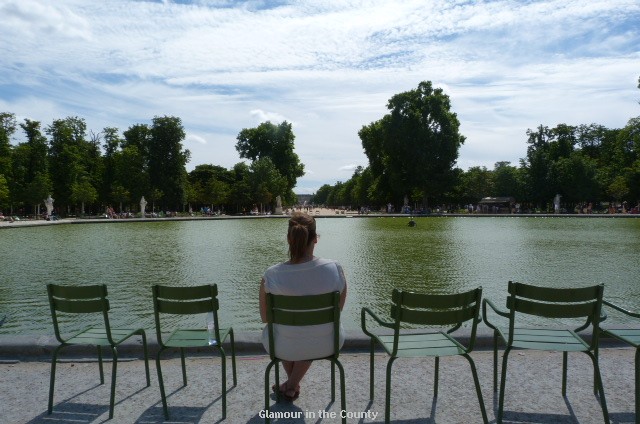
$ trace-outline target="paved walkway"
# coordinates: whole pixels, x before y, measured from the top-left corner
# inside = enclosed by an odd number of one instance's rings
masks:
[[[108,420],[108,410],[110,363],[105,366],[106,385],[100,385],[95,357],[85,360],[69,356],[58,368],[53,415],[46,414],[50,366],[47,356],[6,357],[0,355],[0,423],[102,423]],[[585,354],[572,354],[569,358],[568,397],[561,397],[562,354],[534,351],[514,351],[510,357],[505,406],[505,423],[603,423],[601,406],[592,391],[593,380],[591,362]],[[440,363],[440,386],[437,401],[433,399],[433,360],[399,359],[393,364],[392,423],[481,423],[481,416],[467,361],[462,358],[443,358]],[[187,360],[188,386],[181,387],[180,360],[174,357],[164,360],[163,366],[171,416],[170,423],[215,423],[221,418],[220,359],[197,355]],[[155,364],[151,362],[151,387],[145,387],[143,361],[126,353],[119,363],[114,423],[149,423],[164,422]],[[374,423],[384,421],[384,381],[386,356],[381,353],[375,356],[375,400],[369,401],[369,369],[368,354],[362,351],[346,351],[341,356],[346,375],[348,423]],[[300,414],[301,419],[277,419],[273,423],[340,423],[339,397],[335,404],[330,403],[329,361],[314,363],[303,383],[300,398],[294,403],[272,404],[272,411]],[[238,358],[238,385],[228,391],[227,423],[263,423],[260,412],[264,407],[264,371],[269,359],[265,355],[244,352]],[[610,415],[613,423],[634,423],[634,351],[627,348],[606,348],[601,350],[601,365]],[[472,354],[477,366],[489,419],[495,423],[495,399],[492,390],[492,351],[480,350]],[[230,360],[227,380],[231,381]]]

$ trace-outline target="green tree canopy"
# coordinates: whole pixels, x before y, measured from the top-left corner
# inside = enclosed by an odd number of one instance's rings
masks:
[[[5,177],[10,175],[11,167],[11,145],[10,140],[16,129],[16,122],[14,114],[4,112],[0,114],[0,174],[5,175]]]
[[[251,174],[249,179],[252,192],[252,198],[256,201],[262,204],[273,204],[277,196],[281,193],[285,192],[287,187],[287,179],[281,175],[269,157],[263,157],[253,162],[250,167]]]
[[[10,195],[9,188],[7,180],[3,174],[0,174],[0,212],[2,212],[2,209],[8,206],[10,199]]]
[[[162,191],[163,197],[154,200],[161,200],[162,207],[167,207],[178,211],[186,202],[186,181],[187,175],[185,167],[190,157],[190,152],[183,149],[182,143],[186,135],[180,118],[167,116],[161,117],[155,116],[153,120],[149,148],[149,171],[150,183],[153,190]]]
[[[246,128],[240,131],[237,137],[236,149],[239,153],[241,158],[245,158],[254,161],[264,158],[270,159],[275,168],[286,181],[286,186],[281,194],[286,201],[291,202],[295,199],[292,191],[297,182],[297,178],[304,175],[304,167],[294,149],[295,136],[293,133],[291,124],[285,121],[278,125],[267,121],[254,128]]]
[[[387,108],[391,111],[381,119],[362,128],[359,133],[366,154],[379,189],[386,191],[391,198],[399,201],[406,195],[419,196],[426,202],[428,198],[442,198],[455,182],[454,165],[458,157],[458,151],[465,139],[459,132],[459,122],[456,114],[452,112],[449,98],[441,88],[433,88],[431,81],[424,81],[419,84],[417,89],[397,94],[390,99]]]
[[[86,123],[83,119],[76,117],[67,117],[69,118],[55,120],[46,130],[50,137],[49,162],[52,179],[53,189],[55,193],[56,203],[63,208],[69,207],[75,203],[72,197],[72,186],[82,178],[89,178],[91,165],[88,154],[89,148],[86,138]]]

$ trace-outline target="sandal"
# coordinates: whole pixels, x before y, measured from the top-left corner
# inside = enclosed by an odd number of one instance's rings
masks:
[[[275,394],[280,395],[286,400],[292,402],[299,398],[300,392],[300,388],[295,389],[282,390],[282,386],[286,387],[286,383],[283,383],[279,389],[275,383],[272,387],[272,390]],[[291,395],[287,394],[289,393],[294,393]]]
[[[299,398],[300,393],[300,391],[299,389],[293,390],[295,389],[290,389],[285,392],[281,392],[281,393],[286,400],[292,402]],[[289,393],[293,393],[293,395],[289,395]]]

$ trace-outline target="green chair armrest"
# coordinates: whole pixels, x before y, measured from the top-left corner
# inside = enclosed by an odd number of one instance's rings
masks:
[[[609,307],[631,317],[638,318],[640,318],[640,313],[635,313],[623,308],[623,307],[617,305],[605,300],[603,300],[603,304],[604,304]],[[606,317],[606,312],[605,315]]]
[[[483,319],[486,325],[492,329],[496,331],[496,326],[490,323],[488,319],[487,308],[486,306],[489,305],[494,312],[502,317],[509,318],[509,312],[499,309],[491,300],[484,298],[482,304],[482,313]]]
[[[394,329],[394,325],[395,324],[383,321],[372,312],[369,308],[363,307],[361,311],[361,327],[364,333],[370,337],[375,337],[371,332],[367,330],[366,321],[366,315],[368,314],[381,326]]]

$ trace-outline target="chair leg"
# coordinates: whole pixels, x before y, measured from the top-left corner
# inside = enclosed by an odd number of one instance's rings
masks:
[[[593,389],[594,395],[598,395],[598,389],[596,381],[596,374],[594,369],[593,382]],[[600,344],[596,343],[594,349],[594,355],[597,361],[598,360],[599,362],[599,345]]]
[[[148,355],[148,348],[147,343],[146,334],[143,330],[140,334],[142,337],[143,351],[145,367],[146,382],[146,386],[149,387],[150,385],[150,373]]]
[[[332,359],[331,364],[331,403],[335,402],[335,363]]]
[[[275,380],[276,386],[278,389],[276,391],[276,402],[280,402],[281,401],[280,394],[280,389],[279,391],[280,386],[279,373],[280,361],[276,359],[275,368]]]
[[[375,345],[373,338],[371,338],[370,347],[370,400],[374,400],[374,347],[374,343]]]
[[[111,346],[113,362],[112,365],[111,389],[110,398],[109,419],[113,418],[115,400],[116,382],[117,371],[118,357],[117,350],[115,346]]]
[[[97,346],[98,354],[99,369],[100,379],[100,384],[104,384],[103,362],[102,350],[100,345]]]
[[[438,389],[439,369],[439,357],[435,357],[435,361],[434,378],[434,398],[437,398],[438,394]]]
[[[221,380],[222,388],[221,387],[222,393],[222,419],[226,419],[226,408],[227,404],[226,389],[226,355],[224,350],[221,345],[219,348],[221,355],[221,368],[222,376]]]
[[[488,419],[482,395],[481,388],[479,381],[475,364],[471,357],[467,354],[462,355],[468,360],[471,368],[472,373],[478,398],[482,416],[483,418],[483,422],[486,424],[488,423]]]
[[[269,415],[269,408],[270,404],[269,397],[269,389],[270,391],[269,383],[270,371],[274,364],[274,363],[273,359],[267,366],[265,372],[265,409],[264,407],[265,413],[265,423],[269,423],[270,422]]]
[[[600,399],[601,405],[603,412],[604,420],[606,424],[609,424],[610,422],[607,405],[606,404],[606,400],[602,382],[601,374],[600,372],[598,359],[590,352],[585,352],[592,360],[596,377]]]
[[[231,351],[232,369],[233,387],[237,386],[236,362],[235,351],[235,346],[233,329],[230,329],[229,333],[230,335]]]
[[[640,348],[637,347],[635,357],[635,408],[636,424],[640,424]]]
[[[64,345],[60,345],[55,348],[52,355],[51,371],[50,378],[50,385],[48,405],[48,414],[52,414],[53,402],[54,393],[55,379],[56,368],[57,362],[57,358],[59,351]]]
[[[341,401],[341,411],[346,411],[346,397],[345,380],[344,369],[341,363],[336,359],[332,359],[332,369],[334,364],[338,366],[339,371],[340,375],[340,381]],[[342,424],[346,424],[346,415],[342,419]]]
[[[158,376],[159,385],[161,397],[165,419],[169,419],[168,405],[167,404],[165,389],[162,376],[160,356],[164,349],[162,347],[158,352],[156,356],[156,368]]]
[[[392,365],[396,358],[395,357],[391,357],[388,362],[387,366],[386,379],[386,387],[385,410],[385,423],[390,423],[390,408],[391,386],[391,373]]]
[[[497,355],[498,348],[498,344],[497,342],[498,338],[498,334],[497,330],[494,330],[493,345],[493,389],[494,393],[497,392],[497,377],[498,357],[498,353]]]
[[[501,374],[498,410],[496,418],[496,424],[502,424],[504,401],[504,395],[506,383],[507,369],[507,363],[509,352],[510,354],[511,347],[507,347],[503,354],[503,360]]]
[[[186,364],[185,357],[185,352],[184,348],[180,348],[181,358],[181,362],[183,381],[183,386],[186,386],[187,384]]]
[[[562,396],[566,398],[566,392],[567,372],[568,356],[568,352],[563,352],[563,363],[562,384]]]

